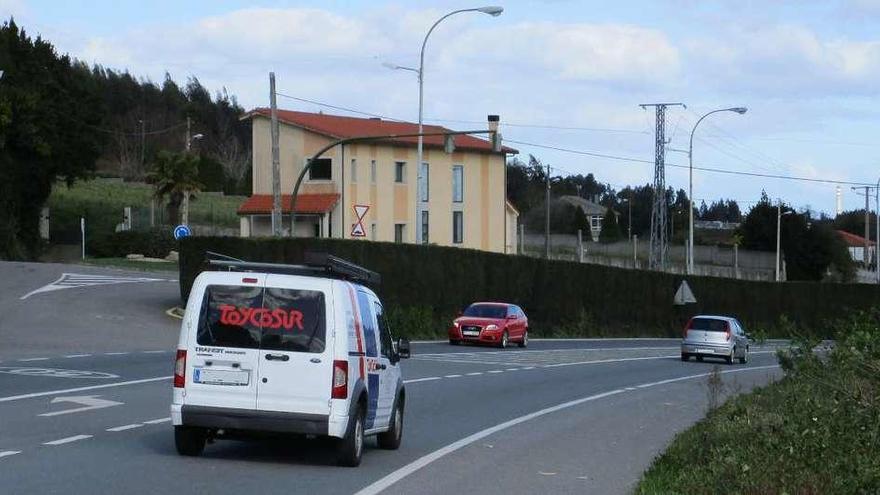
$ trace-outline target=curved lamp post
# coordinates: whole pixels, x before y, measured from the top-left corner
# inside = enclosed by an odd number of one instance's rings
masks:
[[[423,160],[423,98],[424,76],[424,58],[426,45],[431,34],[438,25],[446,19],[456,14],[468,12],[478,12],[490,15],[494,17],[500,16],[504,9],[499,6],[486,6],[482,7],[456,10],[446,14],[438,19],[431,27],[426,34],[421,46],[420,55],[420,63],[417,72],[419,84],[418,138],[417,145],[417,149],[416,178],[420,172]],[[418,213],[418,205],[420,197],[418,193],[418,179],[416,185],[416,215],[413,219],[414,232],[418,232],[415,226],[419,224]],[[398,68],[406,70],[413,70],[409,68],[396,66],[392,68]],[[415,241],[418,242],[418,236],[416,235]]]
[[[688,154],[689,160],[689,188],[688,192],[689,200],[689,228],[686,270],[688,274],[693,274],[694,270],[694,217],[693,212],[694,208],[693,187],[693,142],[696,129],[703,120],[710,115],[722,112],[734,112],[741,115],[747,113],[747,108],[743,107],[733,107],[731,108],[718,109],[708,112],[698,119],[694,126],[690,135],[690,141]]]

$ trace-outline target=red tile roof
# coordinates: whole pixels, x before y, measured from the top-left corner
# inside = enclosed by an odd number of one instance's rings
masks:
[[[361,118],[285,110],[277,111],[279,121],[309,130],[318,134],[339,139],[361,136],[375,136],[395,134],[409,134],[418,132],[418,123],[384,120],[376,118]],[[456,135],[455,140],[456,149],[474,151],[491,152],[492,147],[489,141],[466,135]],[[444,148],[444,136],[437,136],[424,136],[425,147]],[[403,145],[416,146],[418,138],[414,137],[388,139],[387,142]],[[251,118],[256,115],[270,117],[270,110],[266,108],[257,108],[246,114],[243,118]],[[441,126],[423,125],[423,132],[450,132],[450,130]],[[504,146],[503,149],[505,153],[517,154],[518,150]],[[476,124],[476,128],[486,128]]]
[[[841,230],[836,230],[837,233],[844,241],[849,247],[865,247],[865,238],[849,232]],[[873,241],[868,241],[868,246],[872,246],[876,243]]]
[[[333,194],[302,194],[298,195],[297,206],[297,213],[306,214],[319,214],[331,211],[339,199],[339,194],[331,193]],[[253,195],[244,202],[238,209],[238,215],[270,214],[272,210],[272,204],[273,200],[272,195]],[[282,195],[282,213],[290,213],[292,205],[292,195]]]

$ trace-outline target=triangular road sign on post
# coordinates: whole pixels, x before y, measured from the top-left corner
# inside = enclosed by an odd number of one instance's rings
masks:
[[[683,280],[681,284],[677,290],[674,297],[674,305],[683,305],[691,303],[696,303],[697,301],[694,295],[687,282],[688,281]]]

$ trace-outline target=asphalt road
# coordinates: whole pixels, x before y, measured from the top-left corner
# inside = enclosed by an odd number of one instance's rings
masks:
[[[177,303],[178,287],[171,276],[62,265],[0,263],[0,478],[4,493],[357,493],[628,493],[650,462],[677,433],[704,416],[707,399],[707,375],[717,365],[723,373],[726,393],[744,391],[780,376],[771,347],[759,348],[748,365],[680,362],[675,339],[621,340],[533,341],[527,350],[503,350],[436,343],[413,344],[413,359],[402,362],[408,393],[403,443],[399,451],[382,451],[369,442],[361,467],[354,469],[334,466],[332,443],[323,440],[223,441],[209,445],[201,458],[182,458],[175,453],[169,417],[173,353],[179,323],[164,314],[164,309]],[[51,290],[23,297],[56,281]]]

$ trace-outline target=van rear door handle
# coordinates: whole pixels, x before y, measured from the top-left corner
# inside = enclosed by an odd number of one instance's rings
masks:
[[[290,358],[289,355],[284,355],[266,354],[265,357],[266,359],[271,361],[276,360],[283,361],[287,362]]]

